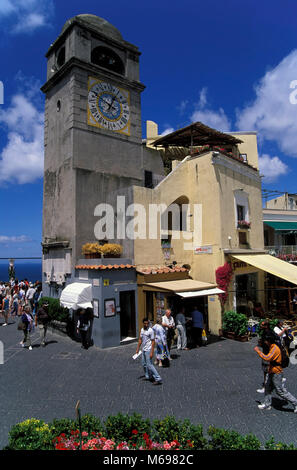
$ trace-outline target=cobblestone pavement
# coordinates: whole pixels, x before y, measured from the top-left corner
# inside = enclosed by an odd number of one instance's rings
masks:
[[[257,406],[263,396],[256,392],[262,382],[261,360],[253,350],[257,338],[247,343],[223,339],[204,347],[182,352],[172,351],[173,360],[170,368],[159,368],[164,384],[156,387],[140,378],[143,374],[140,357],[135,362],[132,358],[136,348],[136,343],[105,350],[93,347],[86,351],[82,349],[80,344],[57,334],[49,333],[47,347],[40,347],[38,332],[33,333],[33,351],[20,347],[22,336],[11,319],[9,326],[0,327],[0,339],[4,344],[4,364],[0,364],[0,449],[8,443],[8,433],[12,425],[31,417],[39,418],[48,422],[56,418],[68,417],[75,418],[75,404],[80,399],[82,414],[91,413],[104,419],[110,414],[136,412],[151,419],[173,415],[179,419],[189,418],[193,423],[202,424],[206,434],[209,425],[237,431],[243,434],[253,433],[264,443],[272,436],[278,441],[297,444],[297,417],[291,405],[286,405],[275,397],[271,411],[260,411]],[[297,397],[297,366],[291,365],[285,371],[287,389]]]

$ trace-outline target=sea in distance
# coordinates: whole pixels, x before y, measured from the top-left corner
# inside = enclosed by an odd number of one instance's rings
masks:
[[[31,282],[40,281],[42,280],[42,265],[41,261],[35,262],[29,262],[19,261],[15,260],[15,278],[19,280],[26,279]],[[8,272],[9,264],[8,259],[6,262],[1,261],[0,266],[0,281],[8,282],[9,278]]]

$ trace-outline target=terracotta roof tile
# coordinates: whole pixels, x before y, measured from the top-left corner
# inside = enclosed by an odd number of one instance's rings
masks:
[[[114,269],[128,269],[135,268],[135,266],[129,264],[113,265],[105,265],[99,264],[101,265],[77,265],[76,264],[75,269],[82,269],[80,270],[87,269],[97,270]]]
[[[141,273],[142,274],[159,274],[166,273],[183,272],[187,272],[188,270],[189,269],[179,266],[172,267],[166,266],[152,267],[146,266],[148,267],[137,268],[137,272]]]

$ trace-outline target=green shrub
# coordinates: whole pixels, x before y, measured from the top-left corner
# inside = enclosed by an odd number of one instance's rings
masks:
[[[52,436],[50,428],[44,421],[32,418],[25,421],[17,424],[12,427],[9,433],[9,444],[8,449],[15,450],[47,450],[52,448]]]
[[[151,428],[149,419],[144,420],[140,414],[133,413],[133,415],[124,415],[119,413],[115,416],[109,416],[104,423],[104,428],[105,436],[115,441],[128,441],[133,435],[135,443],[145,432],[150,436]],[[137,434],[134,434],[133,431],[137,431]]]
[[[153,438],[159,442],[163,442],[166,441],[170,442],[176,440],[179,442],[182,447],[191,447],[194,449],[202,449],[206,448],[207,444],[207,440],[203,436],[203,429],[201,425],[195,426],[191,424],[189,420],[177,421],[175,417],[171,416],[167,416],[161,420],[153,420],[153,429],[154,431]]]
[[[254,436],[250,434],[246,436],[241,436],[238,432],[221,429],[210,426],[208,430],[208,433],[211,438],[209,442],[208,448],[212,450],[259,450],[261,446],[260,441]]]
[[[70,437],[71,433],[71,431],[75,430],[79,427],[76,421],[71,419],[65,418],[61,418],[63,419],[54,419],[50,424],[49,422],[49,427],[53,438],[63,433],[64,434],[68,437]]]
[[[55,320],[63,322],[67,322],[70,318],[70,316],[68,308],[65,308],[60,305],[60,303],[59,299],[48,297],[42,297],[39,301],[39,307],[45,302],[43,301],[47,301],[49,305],[48,308],[48,313],[51,320]]]
[[[81,417],[81,426],[83,431],[85,431],[89,433],[93,432],[98,433],[103,433],[104,431],[104,426],[101,421],[100,418],[94,417],[93,415],[87,414]],[[78,429],[78,425],[76,421],[76,429]]]
[[[271,437],[269,441],[266,442],[265,447],[266,450],[297,450],[297,448],[292,444],[288,445],[283,443],[276,443],[273,437]]]
[[[224,313],[223,318],[222,327],[223,331],[229,332],[233,332],[238,336],[242,336],[246,334],[248,330],[248,320],[246,316],[246,315],[238,313],[234,311],[229,311]]]

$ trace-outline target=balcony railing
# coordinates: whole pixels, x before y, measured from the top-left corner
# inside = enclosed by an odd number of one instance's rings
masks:
[[[267,250],[268,251],[270,255],[275,256],[286,261],[297,261],[297,245],[277,245],[273,246],[265,246],[265,250]]]

